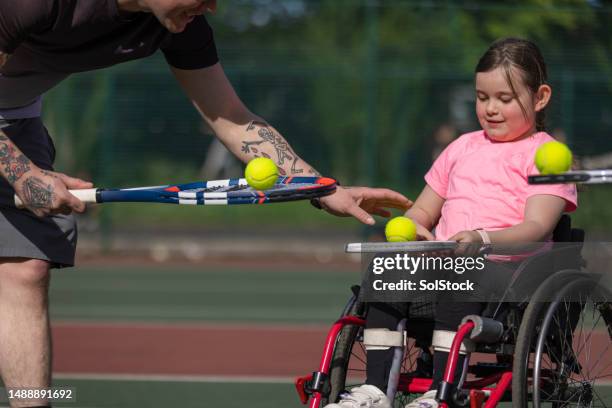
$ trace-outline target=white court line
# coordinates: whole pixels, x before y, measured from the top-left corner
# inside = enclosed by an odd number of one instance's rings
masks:
[[[175,375],[121,374],[75,373],[54,373],[52,378],[66,380],[99,380],[122,381],[147,381],[170,382],[188,382],[211,383],[242,383],[265,384],[291,384],[295,382],[295,377],[280,377],[258,376],[204,375]]]

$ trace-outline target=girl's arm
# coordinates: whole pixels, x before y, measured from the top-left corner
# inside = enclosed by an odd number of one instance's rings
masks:
[[[502,230],[486,232],[492,243],[499,244],[518,243],[541,242],[546,240],[550,237],[562,214],[566,205],[565,199],[557,196],[541,194],[532,196],[528,199],[526,204],[524,220],[522,223],[516,225]],[[474,231],[462,231],[449,239],[459,242],[483,242],[479,233]]]
[[[428,185],[426,185],[414,204],[405,214],[405,216],[411,218],[417,224],[417,235],[427,240],[435,240],[435,237],[430,232],[437,223],[441,214],[441,210],[445,200],[439,195]]]

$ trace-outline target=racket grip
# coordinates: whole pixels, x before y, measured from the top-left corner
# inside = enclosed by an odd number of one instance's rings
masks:
[[[94,188],[90,188],[92,189],[87,189],[69,190],[69,193],[76,197],[81,201],[86,204],[97,203],[96,194],[98,189]],[[23,203],[19,197],[16,195],[14,196],[15,202],[15,206],[18,208],[23,208],[25,207]]]

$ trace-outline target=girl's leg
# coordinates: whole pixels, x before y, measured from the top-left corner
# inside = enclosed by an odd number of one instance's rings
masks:
[[[475,302],[441,302],[436,305],[435,331],[456,332],[463,318],[468,315],[480,315],[484,307],[483,303]],[[434,375],[431,390],[437,390],[443,378],[448,358],[448,350],[443,351],[439,349],[450,348],[450,341],[443,346],[434,344]],[[455,370],[455,376],[453,383],[457,383],[461,375],[461,369]],[[462,367],[466,355],[460,355],[457,365],[458,368]]]
[[[384,392],[386,392],[394,352],[394,348],[392,347],[386,350],[367,350],[367,365],[366,372],[367,376],[366,383],[375,386]],[[396,307],[383,303],[370,303],[369,306],[366,324],[366,329],[388,329],[391,331],[395,331],[399,322],[406,317],[404,313]]]

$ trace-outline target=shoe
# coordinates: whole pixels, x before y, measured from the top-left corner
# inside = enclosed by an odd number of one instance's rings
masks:
[[[417,398],[405,406],[405,408],[437,408],[439,405],[435,398],[437,393],[437,389],[428,391],[420,397]]]
[[[351,389],[350,393],[341,394],[341,398],[339,402],[326,405],[324,408],[391,408],[391,404],[389,400],[383,392],[375,386],[366,384],[365,384],[358,387]]]

